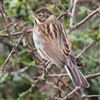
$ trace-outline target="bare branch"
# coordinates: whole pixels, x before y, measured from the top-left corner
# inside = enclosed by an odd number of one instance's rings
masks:
[[[57,17],[57,19],[61,19],[63,16],[67,15],[71,16],[71,12],[70,14],[69,10],[67,10],[63,12]]]
[[[85,95],[84,98],[91,98],[96,97],[100,97],[100,95]]]
[[[64,16],[67,15],[71,16],[71,12],[70,12],[72,8],[73,4],[73,0],[70,0],[70,5],[68,10],[65,10],[65,8],[62,8],[66,11],[64,11],[56,18],[60,19]],[[58,0],[58,1],[59,1],[60,0]]]
[[[63,98],[63,100],[65,100],[71,96],[72,95],[76,93],[80,88],[76,88],[74,89]]]
[[[99,77],[100,75],[100,71],[99,73],[91,74],[84,76],[88,79],[92,79],[96,77]]]
[[[8,56],[4,62],[1,67],[2,69],[2,73],[3,73],[7,63],[8,63],[9,60],[12,55],[15,51],[15,50],[19,44],[23,37],[25,33],[26,27],[23,29],[23,33],[20,37],[18,41],[14,47],[12,49]]]
[[[4,23],[5,29],[7,29],[7,32],[9,36],[10,41],[13,42],[12,40],[13,40],[10,32],[8,28],[7,18],[5,13],[3,11],[3,4],[1,8],[0,9],[0,10]]]
[[[81,21],[73,26],[72,29],[74,29],[78,27],[83,24],[93,16],[98,13],[100,13],[100,7],[99,7],[91,13]]]
[[[65,8],[62,4],[60,0],[57,0],[60,6],[65,10]]]
[[[23,33],[23,29],[22,31],[16,32],[11,33],[12,36],[17,36],[22,34]],[[0,34],[0,37],[8,37],[10,35],[6,34]],[[28,33],[32,32],[33,29],[26,29],[27,34]]]
[[[91,46],[96,42],[92,40],[85,48],[84,46],[84,49],[75,57],[78,58],[91,47]]]
[[[57,77],[68,76],[68,74],[50,74],[47,76],[52,77]]]
[[[55,88],[56,89],[60,90],[64,95],[66,93],[59,87],[50,82],[46,81],[47,84]]]
[[[74,20],[75,12],[77,1],[78,0],[73,0],[73,5],[71,13],[70,22],[70,28],[73,27]]]

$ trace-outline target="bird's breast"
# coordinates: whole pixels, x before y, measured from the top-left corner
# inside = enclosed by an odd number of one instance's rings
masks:
[[[34,43],[36,47],[38,52],[43,59],[45,59],[46,58],[44,54],[43,45],[43,41],[44,41],[42,37],[38,34],[36,30],[33,30],[33,37]]]

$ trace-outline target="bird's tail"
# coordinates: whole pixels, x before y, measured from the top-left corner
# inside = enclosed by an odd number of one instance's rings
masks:
[[[68,59],[67,57],[65,68],[67,71],[71,79],[74,84],[74,85],[79,87],[82,86],[86,88],[88,88],[90,86],[87,80],[84,76],[79,70],[75,62],[76,61],[72,61],[74,60],[70,57]]]

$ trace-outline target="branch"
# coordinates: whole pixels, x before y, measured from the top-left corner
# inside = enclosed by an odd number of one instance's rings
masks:
[[[62,98],[55,97],[56,100],[66,100],[78,90],[75,89],[69,93]]]
[[[68,74],[50,74],[46,77],[57,77],[68,76]]]
[[[10,35],[14,36],[17,36],[22,34],[23,33],[23,29],[22,31],[14,32]],[[0,37],[9,37],[9,35],[7,34],[0,34]],[[26,29],[27,34],[28,33],[32,32],[33,29]]]
[[[8,23],[7,25],[8,29],[12,24],[13,28],[14,28],[20,24],[20,23],[15,21],[15,22]],[[4,29],[0,31],[0,36],[1,34],[2,33],[4,32],[7,31],[7,28],[4,28]],[[7,33],[7,35],[8,35],[8,34]]]
[[[96,97],[100,97],[100,95],[86,95],[82,98],[91,98]]]
[[[57,17],[58,19],[58,20],[63,17],[63,16],[68,15],[71,17],[70,20],[70,24],[73,24],[73,19],[75,12],[75,11],[77,0],[70,0],[70,5],[68,9],[69,10],[66,10]],[[61,2],[60,5],[62,6]],[[61,7],[64,9],[66,8]],[[72,8],[72,13],[71,11]]]
[[[60,6],[65,10],[65,8],[62,4],[60,0],[57,0]]]
[[[59,87],[50,82],[46,81],[47,84],[55,88],[55,89],[59,89],[57,90],[61,91],[61,93],[65,94],[65,92]]]
[[[100,72],[98,72],[98,73],[86,75],[85,77],[88,79],[94,78],[100,76]]]
[[[20,37],[18,41],[14,47],[12,49],[8,56],[4,62],[1,67],[2,69],[2,73],[3,73],[6,66],[6,65],[14,52],[15,52],[15,50],[18,46],[23,37],[25,33],[26,27],[24,28],[22,33],[23,33]]]
[[[36,87],[40,80],[41,79],[39,79],[35,81],[32,80],[31,77],[30,77],[26,75],[23,75],[23,77],[21,73],[21,76],[21,77],[27,80],[31,83],[31,87],[29,89],[24,92],[20,94],[19,93],[19,98],[22,98],[23,96],[23,98],[29,94],[33,92],[34,88]]]
[[[69,86],[68,82],[64,82],[66,81],[62,78],[60,78],[64,76],[62,75],[67,76],[67,74],[63,75],[65,74],[59,74],[58,76],[59,76],[61,77],[57,77],[56,80],[58,78],[59,81],[67,87],[72,91],[75,89],[70,85]],[[80,95],[77,91],[73,93],[76,94],[74,95],[80,96]],[[54,75],[56,77],[56,76],[58,75],[54,74],[54,71],[50,70],[52,71],[52,77]],[[53,77],[53,82],[55,79],[55,78],[54,79]]]
[[[5,28],[7,31],[10,41],[13,42],[12,40],[13,40],[10,32],[8,28],[7,18],[6,15],[3,10],[3,4],[1,8],[0,9],[0,10],[3,20]]]
[[[81,21],[73,26],[72,29],[74,29],[78,27],[83,24],[93,16],[98,13],[100,14],[100,7],[99,7],[91,13]]]
[[[69,9],[62,12],[57,18],[58,20],[62,18],[63,16],[67,15],[71,16],[71,12],[70,11],[72,8],[73,4],[73,0],[70,0],[70,5]],[[62,5],[62,4],[61,3],[61,5]],[[65,9],[65,8],[64,7],[64,9]]]
[[[70,28],[73,27],[74,20],[75,12],[77,1],[78,0],[74,0],[73,2],[72,13],[71,11],[70,23]]]
[[[84,49],[75,57],[78,58],[91,47],[91,46],[96,42],[92,40],[85,48],[84,46]]]
[[[63,16],[67,15],[71,16],[71,12],[70,14],[69,10],[67,10],[65,11],[58,16],[57,18],[58,20],[62,18]]]

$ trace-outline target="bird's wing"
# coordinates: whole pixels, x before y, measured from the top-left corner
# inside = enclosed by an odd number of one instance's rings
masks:
[[[41,32],[44,36],[46,40],[52,43],[52,45],[56,47],[56,49],[58,49],[63,53],[68,56],[72,51],[71,48],[71,43],[69,39],[68,35],[65,29],[65,28],[62,23],[60,23],[57,19],[53,20],[48,19],[50,20],[46,23],[44,23],[38,26],[38,28],[43,32]]]
[[[62,67],[60,66],[64,66],[65,62],[64,63],[65,59],[65,56],[58,48],[53,45],[51,44],[53,43],[45,42],[43,46],[44,53],[47,55],[52,62],[52,63],[57,64],[55,65]]]

